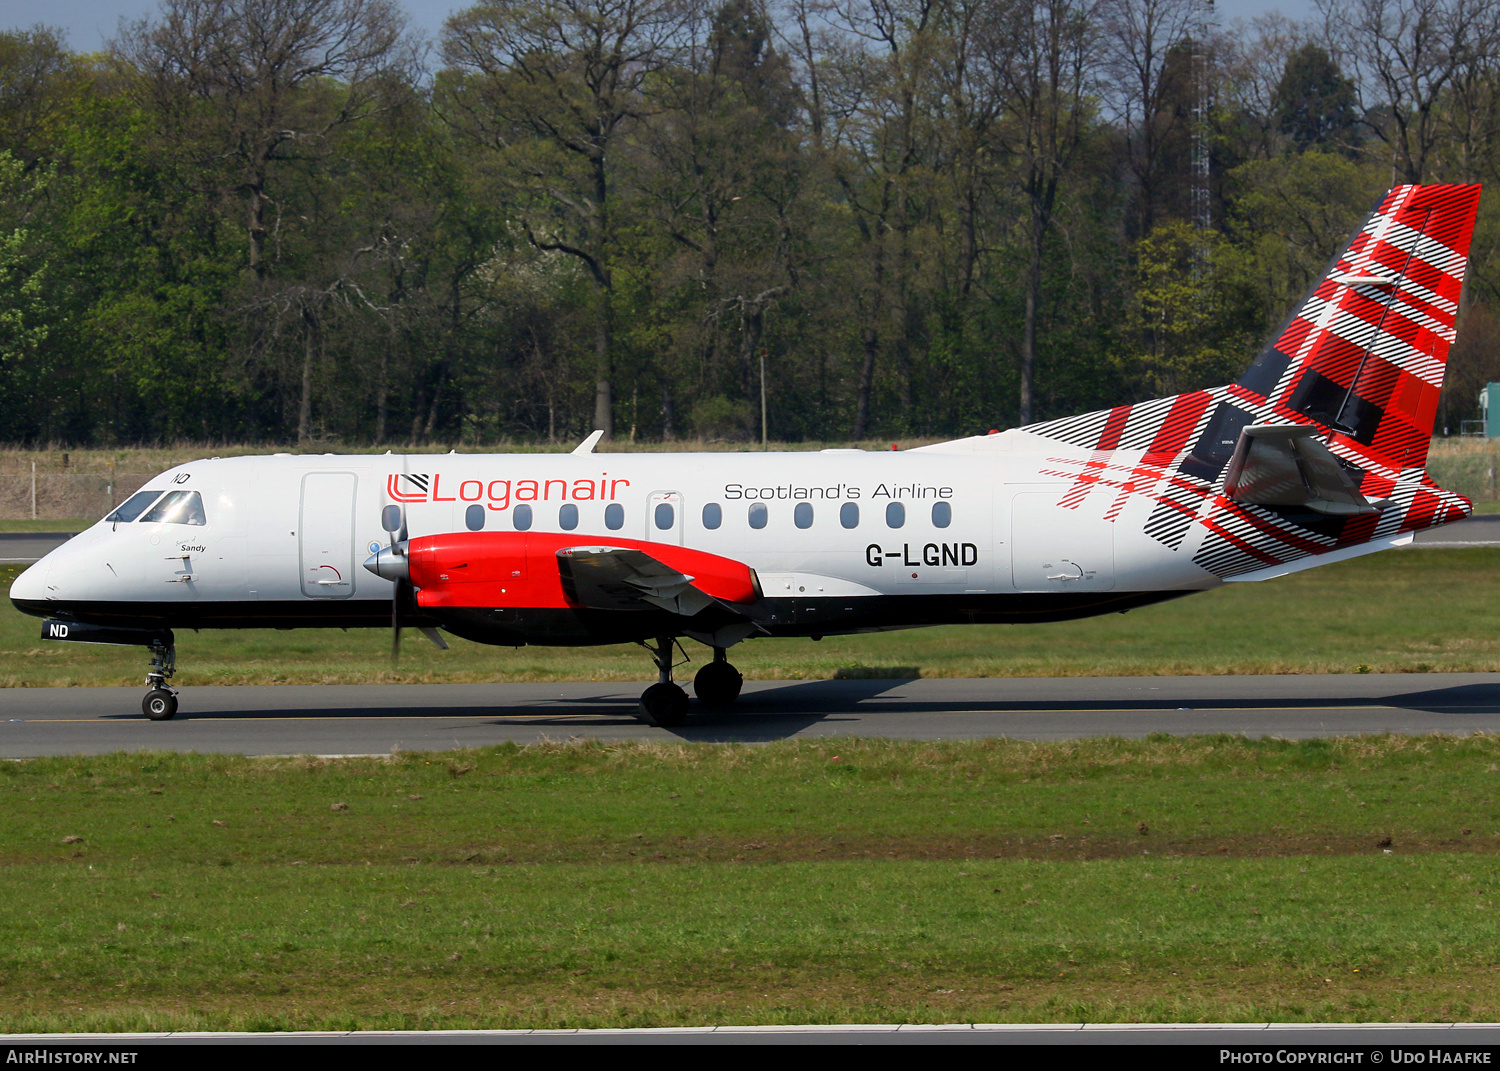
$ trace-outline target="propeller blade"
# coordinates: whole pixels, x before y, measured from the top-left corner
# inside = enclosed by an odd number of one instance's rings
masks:
[[[384,506],[381,513],[381,527],[390,537],[390,546],[365,561],[365,567],[375,574],[393,582],[391,613],[391,627],[392,635],[391,658],[393,669],[399,662],[401,637],[400,608],[403,584],[409,587],[408,563],[405,555],[407,536],[406,510],[395,503]],[[406,466],[403,455],[403,473]]]
[[[393,582],[391,617],[392,639],[392,667],[396,666],[399,660],[402,630],[401,623],[401,607],[403,595],[410,599],[412,592],[407,555],[408,534],[407,515],[404,506],[392,503],[383,507],[381,517],[382,528],[390,535],[390,544],[388,548],[377,553],[365,562],[365,567],[375,574]],[[402,453],[402,473],[406,473],[409,457]]]

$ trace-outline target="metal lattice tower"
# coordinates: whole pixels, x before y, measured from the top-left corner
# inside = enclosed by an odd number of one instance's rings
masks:
[[[1199,0],[1195,17],[1192,41],[1192,60],[1194,88],[1191,178],[1191,197],[1193,220],[1199,230],[1205,232],[1212,227],[1211,198],[1211,169],[1209,141],[1209,111],[1212,93],[1212,80],[1209,51],[1212,31],[1216,24],[1215,0]]]

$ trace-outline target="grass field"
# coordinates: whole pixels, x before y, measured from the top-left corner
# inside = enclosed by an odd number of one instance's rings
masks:
[[[174,754],[30,760],[0,768],[0,1031],[601,1026],[776,1022],[1484,1020],[1499,1018],[1500,740],[1474,737],[1283,742],[1217,738],[1062,743],[827,741],[765,745],[553,745],[371,760],[258,759]]]
[[[1151,607],[1080,621],[1026,626],[962,626],[810,640],[752,640],[733,649],[733,660],[751,679],[824,679],[840,676],[980,677],[1335,672],[1500,671],[1500,548],[1391,551],[1257,584],[1237,584]],[[382,630],[247,631],[178,633],[179,684],[336,683],[398,683],[646,679],[650,667],[645,652],[630,645],[602,648],[494,648],[451,638],[452,650],[437,652],[418,633],[406,633],[400,667],[390,667],[388,633]],[[0,604],[0,686],[138,685],[144,674],[145,656],[141,649],[40,641],[41,621],[17,613],[7,600]],[[688,677],[707,651],[688,641]],[[0,567],[0,590],[7,590],[16,568]]]

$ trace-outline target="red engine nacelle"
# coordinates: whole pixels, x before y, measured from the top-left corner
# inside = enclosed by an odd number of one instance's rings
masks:
[[[564,533],[495,532],[459,532],[411,539],[408,549],[410,579],[417,588],[417,604],[423,608],[462,607],[487,607],[567,608],[575,605],[566,595],[557,558],[558,551],[570,548],[618,548],[638,551],[694,579],[692,584],[711,597],[730,603],[751,603],[760,597],[754,570],[740,562],[710,553],[674,545],[641,540],[582,536]]]

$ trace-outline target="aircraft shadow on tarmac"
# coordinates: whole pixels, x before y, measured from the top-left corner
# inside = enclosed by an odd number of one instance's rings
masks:
[[[1114,699],[1076,698],[1057,700],[1004,698],[1007,680],[996,677],[994,698],[930,699],[901,694],[913,680],[887,679],[800,681],[759,687],[745,693],[731,711],[703,711],[696,706],[686,725],[668,731],[682,739],[709,742],[765,742],[790,737],[816,724],[848,719],[851,734],[858,732],[858,724],[873,715],[996,714],[995,734],[1006,734],[1005,713],[1117,713],[1189,710],[1207,714],[1212,712],[1337,709],[1368,705],[1450,716],[1500,714],[1500,681],[1401,691],[1378,696],[1259,696],[1248,685],[1244,694],[1228,696]],[[179,720],[271,721],[308,718],[394,720],[413,717],[471,719],[498,726],[567,729],[637,725],[635,697],[615,691],[597,695],[500,705],[371,706],[227,710],[184,713]],[[110,721],[140,715],[106,715]]]
[[[1000,698],[976,700],[920,700],[899,695],[898,687],[911,681],[887,680],[790,682],[783,687],[764,688],[744,695],[731,711],[696,713],[684,727],[670,731],[684,738],[701,741],[766,741],[787,737],[814,724],[852,715],[851,722],[872,714],[971,713],[1071,713],[1085,708],[1091,712],[1124,713],[1184,709],[1207,713],[1219,711],[1336,708],[1363,705],[1451,715],[1489,715],[1500,713],[1500,682],[1418,690],[1368,698],[1332,697],[1293,697],[1269,698],[1248,694],[1238,697],[1100,700],[1009,700]],[[1005,723],[997,718],[996,735],[1004,735]],[[867,704],[878,697],[882,703],[873,711]]]

